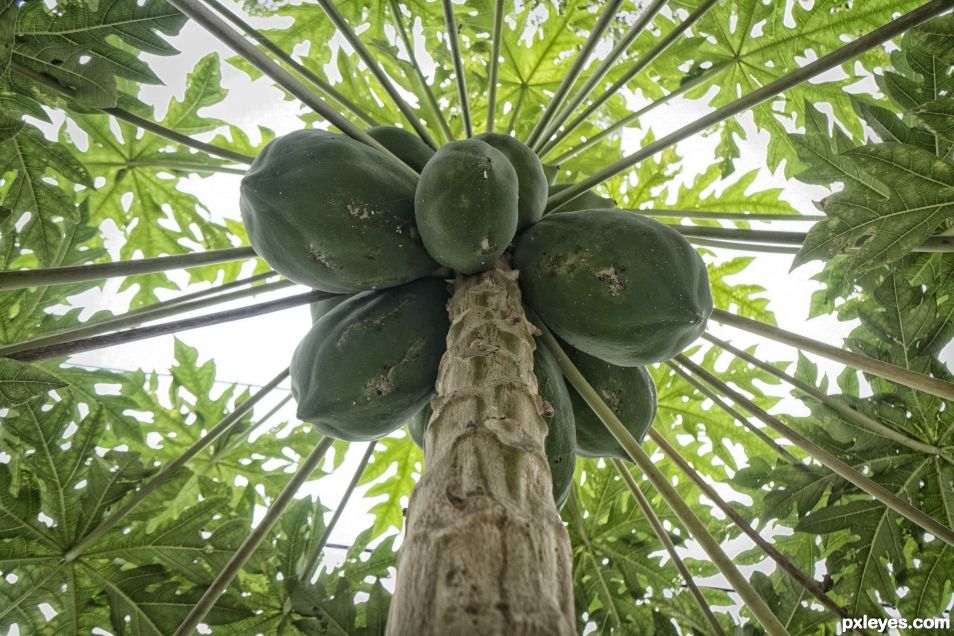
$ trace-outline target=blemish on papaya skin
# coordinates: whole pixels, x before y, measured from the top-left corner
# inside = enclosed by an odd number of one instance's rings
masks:
[[[607,283],[608,290],[611,296],[616,297],[625,289],[625,286],[621,280],[618,272],[614,266],[609,267],[594,273],[596,278]]]
[[[579,252],[572,252],[568,253],[556,254],[551,255],[542,263],[543,267],[558,275],[572,273],[578,269],[589,265],[590,259],[588,254]]]
[[[364,394],[367,399],[372,399],[386,395],[393,391],[395,387],[394,373],[407,364],[411,364],[416,361],[425,345],[424,339],[419,339],[414,341],[406,351],[402,359],[392,366],[386,368],[385,372],[373,378],[366,383],[363,389]]]
[[[314,243],[310,243],[307,248],[308,256],[310,260],[323,266],[329,269],[333,268],[327,256],[318,250]]]
[[[600,390],[600,393],[605,400],[614,412],[619,412],[621,404],[621,400],[618,394],[605,388]]]
[[[338,336],[336,340],[336,344],[339,349],[344,345],[353,332],[363,332],[375,330],[380,330],[390,317],[401,310],[410,300],[410,298],[405,297],[400,299],[396,306],[389,311],[381,315],[371,318],[356,320],[350,323]]]
[[[365,395],[370,396],[376,396],[380,397],[389,393],[394,389],[389,377],[390,373],[377,376],[366,383],[364,390]]]
[[[346,205],[346,209],[350,215],[361,220],[365,220],[378,213],[378,211],[365,204],[358,202],[352,202]]]

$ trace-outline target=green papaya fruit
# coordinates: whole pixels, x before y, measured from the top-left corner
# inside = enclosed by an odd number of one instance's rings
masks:
[[[424,449],[424,434],[427,422],[430,418],[432,411],[428,402],[423,409],[410,418],[407,423],[408,434],[412,440],[419,448]]]
[[[395,286],[427,275],[438,267],[425,250],[417,232],[414,219],[415,179],[383,153],[348,137],[324,131],[311,129],[297,131],[272,140],[254,160],[241,184],[240,209],[252,246],[276,270],[295,282],[326,291],[347,293]]]
[[[309,306],[312,322],[317,322],[320,318],[347,299],[351,296],[342,294],[341,295],[313,302]]]
[[[440,359],[446,348],[445,339],[449,324],[446,306],[448,295],[445,284],[438,279],[423,278],[405,285],[356,295],[337,306],[315,323],[295,351],[291,365],[292,392],[298,404],[297,417],[313,424],[322,434],[350,441],[363,441],[376,439],[393,431],[422,409],[433,391]]]
[[[548,195],[548,181],[541,161],[529,147],[510,135],[487,132],[474,137],[492,146],[505,155],[515,169],[518,182],[518,210],[517,231],[539,220],[543,215]]]
[[[418,229],[428,252],[439,263],[464,274],[472,274],[488,269],[507,248],[513,237],[517,226],[518,182],[516,171],[504,154],[477,138],[448,143],[438,150],[423,169],[415,193],[415,216]]]
[[[707,272],[702,260],[685,238],[671,227],[630,212],[603,209],[567,212],[549,215],[523,232],[518,238],[514,255],[525,300],[555,333],[575,348],[620,366],[642,366],[668,359],[680,352],[702,333],[713,307]]]
[[[569,390],[564,381],[560,367],[554,355],[539,341],[534,353],[534,370],[538,383],[539,394],[545,403],[544,419],[548,426],[548,433],[545,439],[545,450],[551,474],[554,499],[559,509],[565,503],[572,485],[575,466],[575,431],[573,406],[570,400]],[[407,423],[408,432],[412,440],[423,450],[425,444],[424,435],[427,423],[431,415],[431,409],[429,403],[423,410],[410,419]]]
[[[416,135],[404,129],[393,126],[377,126],[367,130],[368,134],[383,146],[419,173],[430,158],[434,154],[434,150],[425,143]]]
[[[590,190],[577,197],[557,208],[551,212],[564,212],[580,210],[601,209],[616,208],[616,202],[614,199],[603,197]],[[575,184],[560,184],[549,187],[549,196],[551,196]]]
[[[656,412],[656,389],[651,377],[645,367],[624,367],[616,366],[567,346],[565,351],[583,375],[637,441],[641,443],[650,428]],[[580,456],[595,457],[613,457],[630,460],[629,455],[574,388],[570,387],[570,397],[576,425],[576,451]]]
[[[558,508],[562,508],[568,496],[573,483],[576,452],[576,430],[573,407],[568,388],[564,380],[560,366],[553,354],[538,340],[534,355],[534,369],[537,380],[539,393],[545,403],[544,418],[548,426],[548,433],[545,442],[545,450],[552,478],[553,494]]]

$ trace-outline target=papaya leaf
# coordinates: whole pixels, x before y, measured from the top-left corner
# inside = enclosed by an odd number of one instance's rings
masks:
[[[81,216],[71,189],[73,183],[92,185],[91,177],[83,164],[75,159],[67,149],[49,141],[33,126],[19,128],[17,133],[0,144],[0,174],[15,171],[16,175],[2,190],[2,203],[12,211],[12,220],[26,219],[17,231],[19,245],[34,251],[42,266],[53,262],[64,232],[62,218],[68,223],[77,223]],[[53,179],[53,173],[60,175],[61,179]]]
[[[950,15],[945,15],[937,18],[915,28],[912,32],[912,37],[916,44],[932,55],[950,64],[954,64],[954,55],[952,51],[954,47],[954,18]]]
[[[4,408],[21,405],[52,390],[65,386],[66,383],[39,368],[32,365],[7,358],[0,358],[0,408]]]
[[[378,537],[393,527],[399,529],[403,527],[405,499],[409,496],[416,481],[415,476],[423,462],[423,453],[411,440],[409,436],[401,438],[388,437],[380,440],[359,484],[371,484],[364,497],[371,498],[385,496],[383,500],[373,506],[369,511],[376,517],[371,532],[371,538]],[[389,473],[392,467],[397,468],[393,475]]]
[[[870,190],[848,183],[843,191],[830,196],[819,205],[829,218],[812,227],[802,248],[793,262],[794,266],[819,258],[828,258],[860,243],[860,248],[848,257],[853,271],[860,273],[900,259],[954,217],[954,164],[938,159],[932,154],[917,147],[894,143],[884,143],[849,150],[842,155],[863,171],[886,186],[890,194],[884,199]]]
[[[41,42],[48,46],[55,45],[66,50],[81,51],[103,66],[113,76],[125,77],[141,83],[156,84],[161,82],[147,64],[130,51],[111,43],[113,37],[121,39],[125,45],[155,55],[171,55],[177,52],[168,42],[168,37],[177,34],[187,19],[164,0],[148,0],[144,2],[131,2],[127,0],[102,0],[95,7],[88,3],[71,0],[58,3],[56,12],[51,11],[42,3],[27,3],[22,7],[17,23],[17,49],[24,42]]]
[[[2,0],[0,3],[0,75],[4,74],[10,64],[14,42],[14,35],[19,5],[16,0]]]

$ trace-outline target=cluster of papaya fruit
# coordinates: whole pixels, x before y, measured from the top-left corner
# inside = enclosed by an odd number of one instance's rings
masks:
[[[589,193],[544,216],[548,196],[568,185],[551,185],[537,156],[511,136],[489,133],[447,144],[435,152],[411,133],[396,127],[376,127],[366,132],[394,156],[345,136],[319,130],[300,130],[271,141],[261,152],[242,181],[240,207],[252,246],[275,270],[297,283],[342,295],[313,305],[314,324],[294,353],[290,373],[299,416],[324,434],[352,441],[377,439],[408,422],[411,435],[420,445],[448,328],[448,269],[467,276],[491,268],[501,256],[510,258],[517,271],[524,300],[567,345],[569,356],[638,440],[642,440],[656,412],[655,388],[645,366],[672,357],[700,335],[713,305],[703,260],[677,231],[632,212],[613,209],[614,201]],[[567,387],[554,356],[540,343],[533,358],[550,430],[546,444],[557,500],[563,500],[571,482],[575,455],[626,458],[626,453],[573,389]],[[417,179],[395,157],[421,175]]]

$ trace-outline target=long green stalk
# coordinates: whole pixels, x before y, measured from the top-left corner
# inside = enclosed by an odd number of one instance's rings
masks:
[[[720,249],[726,249],[740,251],[762,253],[785,254],[792,255],[797,254],[800,248],[795,246],[773,245],[757,243],[750,243],[733,241],[715,240],[689,236],[687,238],[689,242],[695,245]]]
[[[585,108],[581,114],[564,126],[562,133],[567,135],[584,123],[590,116],[594,112],[626,86],[636,76],[674,44],[687,30],[707,13],[720,0],[704,0],[679,24],[672,31],[668,33],[651,49],[641,56],[629,69],[626,73],[615,82],[606,91],[596,98]],[[559,126],[555,125],[548,132],[547,138],[555,132]],[[570,116],[573,112],[566,112],[563,121]]]
[[[227,454],[231,451],[237,449],[240,445],[247,444],[248,440],[246,436],[238,435],[232,437],[226,444],[218,449],[214,454],[210,463],[214,465],[222,456]],[[256,422],[250,429],[256,428],[264,424],[293,399],[293,394],[289,393],[283,398]],[[266,434],[273,432],[277,429],[273,425]]]
[[[306,293],[196,317],[149,326],[134,328],[123,331],[73,340],[59,344],[23,351],[9,357],[23,361],[33,361],[58,357],[176,333],[183,331],[257,316],[333,297],[335,294],[319,291],[312,291]]]
[[[360,128],[344,117],[294,76],[258,49],[241,34],[227,24],[199,0],[166,0],[196,22],[217,39],[224,43],[281,87],[349,136],[378,150],[394,162],[396,167],[416,179],[419,174]]]
[[[188,136],[141,117],[117,107],[98,109],[99,111],[131,124],[141,129],[167,139],[181,145],[205,152],[211,155],[249,165],[255,157],[196,140]],[[75,89],[65,86],[48,76],[37,72],[12,59],[9,66],[11,70],[69,99],[74,98],[76,93]]]
[[[805,242],[807,232],[764,230],[672,224],[673,229],[688,237],[697,238],[710,238],[719,240],[752,243],[764,243],[780,245],[800,246]],[[954,236],[938,235],[926,238],[922,244],[911,250],[915,252],[949,252],[954,251]],[[634,212],[642,213],[639,209]]]
[[[717,406],[736,420],[773,450],[788,463],[797,463],[798,459],[764,432],[752,424],[748,418],[722,400],[716,393],[697,380],[684,370],[670,361],[663,363],[681,377],[694,388],[707,397]]]
[[[486,128],[486,132],[494,132],[496,109],[497,83],[503,27],[504,0],[496,0],[494,14],[494,22],[492,38],[490,66],[488,77],[488,110]]]
[[[858,353],[839,348],[771,325],[747,318],[719,309],[714,309],[711,316],[712,320],[744,330],[796,348],[800,350],[817,354],[850,367],[869,373],[910,388],[927,392],[947,400],[954,400],[954,384]]]
[[[815,399],[838,414],[847,421],[868,432],[890,440],[917,451],[932,455],[941,455],[940,449],[910,437],[883,424],[833,397],[822,392],[810,384],[799,379],[707,332],[702,337],[720,348],[770,374],[786,382]]]
[[[437,149],[436,143],[427,130],[421,123],[411,107],[403,98],[377,61],[357,35],[332,0],[317,0],[319,4],[329,19],[352,47],[371,73],[388,94],[392,100],[420,137],[429,147]]]
[[[654,533],[666,550],[683,579],[687,588],[695,599],[714,634],[721,635],[725,633],[710,607],[708,602],[702,594],[691,573],[679,555],[672,541],[645,495],[644,495],[623,461],[614,457],[613,463],[626,484],[651,527]]]
[[[417,78],[423,94],[435,119],[440,127],[446,142],[454,141],[454,136],[444,115],[434,95],[430,85],[415,56],[414,47],[403,20],[401,10],[396,0],[389,0],[389,6],[396,29],[405,47],[412,67]]]
[[[28,270],[16,270],[0,272],[0,291],[100,280],[113,277],[131,276],[255,258],[257,255],[252,247],[239,247],[200,252],[106,263]]]
[[[103,520],[64,555],[64,562],[72,562],[81,555],[120,522],[150,494],[163,485],[191,460],[232,427],[260,401],[289,376],[289,370],[285,369],[264,386],[242,403],[237,405],[233,411],[225,417],[174,460],[165,466],[153,477],[125,500],[120,507]]]
[[[794,580],[839,618],[849,617],[849,613],[841,606],[829,597],[817,582],[776,549],[772,543],[763,538],[737,511],[722,498],[703,476],[699,474],[659,432],[651,428],[649,432],[650,437],[670,460],[674,462],[685,475],[747,536],[768,556]]]
[[[269,271],[264,273],[217,286],[212,286],[208,288],[148,305],[134,310],[129,311],[124,314],[101,319],[89,324],[103,325],[114,324],[126,318],[155,311],[183,303],[219,294],[232,289],[246,285],[252,285],[256,283],[278,275],[275,271]],[[21,345],[29,343],[32,347],[44,343],[43,339],[49,336],[55,336],[59,334],[73,333],[74,329],[68,329],[55,332],[29,340],[20,342],[0,348],[0,358],[24,349]]]
[[[667,103],[671,100],[687,93],[699,86],[710,82],[729,66],[726,61],[705,71],[697,77],[684,82],[677,88],[608,126],[604,128],[598,133],[586,139],[576,146],[547,162],[559,165],[567,161],[614,134],[619,130],[637,121],[645,114]],[[570,135],[565,131],[560,131],[544,144],[539,153],[539,157],[546,157]]]
[[[523,105],[526,100],[527,89],[526,86],[521,86],[517,99],[516,105],[514,106],[507,128],[507,134],[512,135],[514,134],[518,116]]]
[[[453,9],[453,4],[451,0],[442,0],[442,4],[448,40],[448,44],[453,62],[457,89],[466,138],[473,137],[473,130],[462,57],[459,42],[459,36]]]
[[[544,146],[546,141],[586,99],[609,72],[635,40],[650,24],[660,10],[667,4],[668,0],[652,0],[649,6],[645,7],[640,15],[599,65],[587,78],[583,85],[557,114],[539,140],[539,145]]]
[[[309,581],[314,575],[319,558],[355,489],[366,468],[375,450],[376,442],[371,441],[368,446],[353,476],[341,498],[328,524],[324,529],[321,536],[309,555],[301,571],[303,581]]]
[[[637,209],[633,211],[645,216],[664,218],[680,218],[714,220],[745,221],[758,222],[782,221],[803,222],[814,222],[826,220],[826,215],[753,213],[689,210],[645,209]]]
[[[547,327],[531,309],[527,309],[528,318],[540,329],[544,342],[557,359],[565,377],[618,441],[693,537],[734,588],[762,628],[771,636],[787,636],[788,632],[719,544],[661,471],[654,464],[652,460],[571,361]]]
[[[350,112],[367,125],[373,127],[379,124],[357,104],[338,91],[330,84],[293,58],[267,37],[233,12],[216,0],[203,0],[210,6],[277,58],[285,63]]]
[[[716,124],[741,113],[771,98],[820,74],[837,67],[858,55],[893,38],[903,32],[953,7],[954,0],[933,0],[912,11],[816,60],[801,67],[774,81],[751,92],[744,96],[641,148],[570,187],[555,194],[548,199],[547,209],[555,209],[604,181],[624,172],[644,160],[667,148]]]
[[[789,427],[738,392],[714,375],[680,354],[676,358],[677,362],[688,369],[716,390],[740,406],[833,472],[912,523],[919,526],[950,545],[954,546],[954,530],[944,525],[864,475],[848,464]]]
[[[199,173],[205,172],[240,175],[245,175],[246,169],[214,164],[207,164],[197,161],[192,161],[168,159],[144,159],[142,160],[132,160],[120,162],[89,161],[84,164],[89,167],[98,167],[128,169],[133,169],[141,167],[149,167],[161,169],[178,170]]]
[[[201,597],[193,606],[174,634],[178,636],[191,636],[199,624],[232,582],[238,573],[273,528],[292,501],[302,484],[310,477],[334,439],[324,436],[273,502],[259,523],[250,533],[209,586]]]
[[[562,107],[571,89],[597,46],[605,31],[617,14],[622,4],[622,0],[610,0],[603,5],[599,16],[593,28],[590,32],[580,51],[575,54],[570,68],[563,77],[554,94],[547,104],[542,114],[532,129],[525,143],[535,151],[541,135]]]
[[[296,284],[290,281],[278,281],[228,293],[211,296],[184,303],[178,302],[165,305],[160,303],[76,327],[55,332],[0,348],[0,357],[9,357],[20,352],[47,347],[137,326],[158,319],[186,313],[223,303],[287,288]]]

